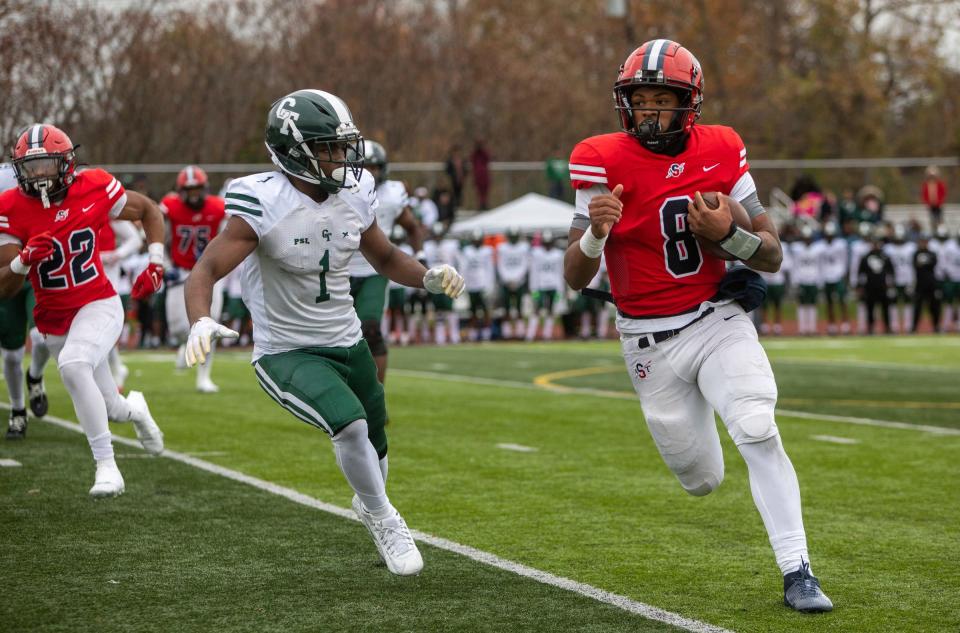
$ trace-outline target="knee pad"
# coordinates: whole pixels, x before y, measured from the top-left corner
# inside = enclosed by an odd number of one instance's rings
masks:
[[[718,463],[695,462],[692,467],[684,472],[674,472],[685,491],[693,496],[705,496],[717,488],[723,480],[724,474],[724,468],[722,458]]]
[[[367,342],[371,352],[374,357],[387,355],[387,350],[386,343],[382,335],[380,321],[366,321],[361,323],[362,335]]]
[[[774,411],[774,402],[765,403],[748,402],[736,403],[732,406],[729,415],[730,421],[726,423],[731,437],[736,445],[759,442],[778,435],[778,429],[776,425]]]
[[[60,375],[65,387],[72,394],[75,388],[87,377],[92,381],[93,371],[92,365],[88,362],[81,360],[72,360],[68,362],[62,362],[62,358],[58,365]]]

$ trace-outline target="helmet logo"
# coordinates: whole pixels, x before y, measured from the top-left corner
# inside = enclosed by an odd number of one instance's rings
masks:
[[[283,121],[280,132],[285,135],[292,135],[296,141],[302,143],[304,139],[295,122],[299,119],[299,113],[291,110],[287,110],[284,106],[294,107],[297,104],[294,98],[288,97],[281,102],[277,107],[276,116]]]

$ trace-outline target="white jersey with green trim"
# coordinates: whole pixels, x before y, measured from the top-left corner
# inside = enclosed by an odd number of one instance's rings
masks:
[[[410,203],[406,189],[402,182],[387,180],[376,186],[376,194],[379,204],[375,214],[379,228],[389,237],[397,218]],[[349,266],[349,272],[351,277],[367,277],[379,274],[359,251],[351,260]],[[361,185],[366,185],[368,177],[373,182],[373,177],[365,169],[361,181]]]
[[[243,219],[252,227],[259,239],[258,247],[243,262],[243,299],[253,319],[254,362],[261,356],[310,347],[350,347],[361,339],[361,330],[350,293],[348,263],[359,247],[360,235],[374,222],[377,200],[372,181],[357,183],[318,203],[296,189],[281,171],[256,174],[233,180],[225,195],[227,214]]]

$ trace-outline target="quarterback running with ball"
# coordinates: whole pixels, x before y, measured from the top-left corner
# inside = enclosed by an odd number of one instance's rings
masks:
[[[717,411],[748,467],[751,489],[783,576],[785,604],[802,612],[830,611],[833,606],[810,571],[797,476],[781,442],[774,416],[778,391],[771,368],[746,309],[753,309],[763,298],[763,285],[752,272],[742,269],[727,274],[724,260],[701,247],[698,237],[719,245],[727,255],[758,271],[776,271],[783,255],[775,227],[760,204],[740,137],[729,127],[696,125],[704,92],[700,63],[685,47],[661,38],[641,45],[622,64],[613,92],[622,132],[588,138],[573,148],[569,168],[578,203],[565,258],[565,277],[574,290],[585,287],[598,271],[601,255],[605,255],[625,360],[652,436],[666,464],[690,495],[705,496],[721,484],[725,468],[713,413]],[[740,203],[752,219],[752,231],[738,226],[729,209]],[[705,203],[700,192],[720,192],[716,210]]]
[[[386,496],[387,460],[384,392],[350,294],[349,262],[359,250],[377,272],[399,283],[455,298],[463,291],[463,278],[448,264],[428,269],[392,244],[376,224],[377,197],[373,178],[362,174],[363,140],[345,103],[335,95],[317,90],[299,90],[276,101],[267,113],[266,146],[279,170],[233,179],[225,195],[228,222],[224,230],[209,245],[187,279],[185,294],[191,329],[186,352],[188,364],[203,362],[213,339],[238,335],[209,317],[214,284],[243,262],[243,297],[254,322],[253,366],[260,386],[278,404],[299,419],[326,432],[332,438],[337,464],[354,492],[353,509],[369,531],[389,571],[400,576],[418,574],[424,565],[407,525]]]

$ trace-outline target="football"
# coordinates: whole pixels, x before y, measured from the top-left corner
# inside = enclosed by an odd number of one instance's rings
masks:
[[[727,197],[728,203],[733,219],[739,227],[752,231],[752,221],[746,209],[738,202],[731,198]],[[718,258],[731,261],[737,258],[723,249],[719,244],[696,234],[696,240],[700,245],[702,250]],[[706,205],[711,209],[717,209],[719,206],[719,194],[716,192],[706,192],[701,194]]]

